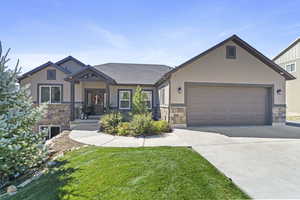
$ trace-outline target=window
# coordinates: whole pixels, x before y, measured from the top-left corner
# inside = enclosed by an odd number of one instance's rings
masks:
[[[287,72],[295,72],[296,71],[296,67],[295,63],[290,63],[292,64],[287,64],[285,68]]]
[[[118,93],[119,99],[119,109],[131,109],[131,90],[119,90],[119,95]]]
[[[53,137],[54,137],[60,133],[60,126],[46,125],[43,125],[39,126],[39,131],[42,132],[40,131],[44,131],[46,132],[45,139],[47,140]]]
[[[40,86],[40,94],[39,99],[40,97],[40,103],[51,103],[49,104],[61,103],[61,86],[53,85],[54,86],[42,85],[44,86]]]
[[[144,90],[143,92],[145,95],[145,100],[146,104],[149,109],[152,109],[152,102],[153,96],[152,98],[153,92],[152,90]]]
[[[161,88],[159,91],[159,97],[160,105],[165,105],[165,88]]]
[[[236,47],[234,46],[226,46],[226,58],[233,59],[237,58],[236,57]]]
[[[47,70],[47,80],[56,80],[56,70]]]

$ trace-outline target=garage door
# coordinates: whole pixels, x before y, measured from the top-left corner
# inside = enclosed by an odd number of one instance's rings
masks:
[[[263,125],[269,123],[269,112],[270,114],[268,103],[269,102],[268,89],[261,87],[247,87],[225,86],[187,86],[187,122],[189,126],[210,125]]]

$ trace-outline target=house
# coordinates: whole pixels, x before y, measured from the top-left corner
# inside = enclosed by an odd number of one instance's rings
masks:
[[[286,48],[279,53],[276,57],[274,57],[273,61],[297,78],[295,80],[287,82],[286,86],[287,110],[287,115],[292,116],[300,116],[300,97],[299,93],[300,89],[300,81],[298,78],[300,74],[300,70],[297,70],[297,66],[300,66],[300,38],[298,38]]]
[[[237,36],[234,35],[196,56],[175,68],[171,68],[165,65],[110,63],[93,66],[87,65],[70,56],[55,63],[48,62],[24,74],[19,80],[21,85],[30,84],[30,89],[33,99],[37,104],[47,102],[49,106],[47,116],[39,123],[40,127],[48,127],[58,130],[69,129],[71,121],[80,117],[80,111],[84,110],[93,115],[99,115],[104,113],[108,110],[130,111],[135,88],[140,84],[147,96],[147,104],[157,118],[168,120],[174,126],[179,127],[206,125],[262,125],[281,124],[285,122],[285,88],[286,80],[293,80],[294,76],[287,72]]]

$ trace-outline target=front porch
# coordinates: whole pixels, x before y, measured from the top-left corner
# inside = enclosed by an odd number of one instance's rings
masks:
[[[70,101],[71,110],[71,114],[70,118],[72,122],[77,119],[88,119],[97,117],[102,115],[106,113],[109,109],[109,104],[110,106],[109,100],[110,92],[109,85],[114,84],[114,80],[113,80],[95,69],[87,66],[85,70],[80,71],[73,75],[68,77],[66,80],[70,82],[71,86],[70,96],[71,102]]]

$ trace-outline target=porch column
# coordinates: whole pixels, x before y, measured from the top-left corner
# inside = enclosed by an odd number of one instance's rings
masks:
[[[75,118],[75,111],[74,113],[75,109],[75,82],[73,79],[71,82],[71,118],[70,116],[71,120],[72,122]]]
[[[109,108],[110,106],[110,101],[109,103],[110,99],[110,93],[109,84],[106,84],[106,94],[107,92],[106,97],[106,105],[107,103],[106,107],[106,111],[107,111],[111,108]]]

